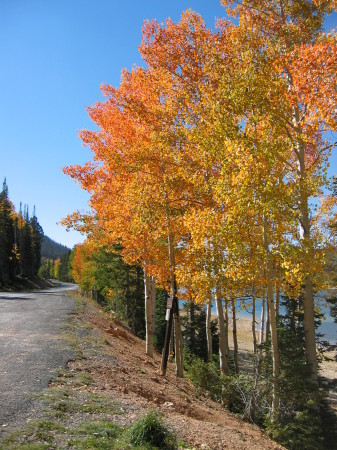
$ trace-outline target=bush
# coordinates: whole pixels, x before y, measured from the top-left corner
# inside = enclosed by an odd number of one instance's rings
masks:
[[[307,409],[297,412],[293,418],[293,420],[283,424],[266,420],[266,431],[269,436],[282,444],[291,450],[303,449],[310,450],[318,450],[326,448],[324,444],[319,416],[312,405],[308,402]]]
[[[251,373],[240,373],[224,377],[223,380],[224,385],[223,390],[223,394],[224,402],[230,411],[237,414],[244,415],[250,399],[253,394],[253,387],[254,381]],[[261,394],[262,384],[261,384],[254,394],[255,410],[255,419],[261,415],[260,410],[263,409],[262,401],[265,393]]]
[[[157,411],[151,411],[141,418],[131,427],[130,434],[130,443],[135,446],[143,446],[149,445],[161,449],[165,449],[169,450],[177,448],[177,443],[175,435],[169,430],[163,422],[161,414]]]
[[[200,393],[205,392],[209,394],[211,398],[217,401],[221,401],[222,385],[222,381],[219,369],[214,363],[205,363],[202,359],[198,358],[194,358],[191,362],[188,369],[187,375],[190,380]]]

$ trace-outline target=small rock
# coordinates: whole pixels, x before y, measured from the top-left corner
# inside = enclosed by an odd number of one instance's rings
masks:
[[[171,402],[166,402],[163,404],[163,408],[170,409],[174,409],[174,404]]]
[[[145,365],[151,365],[149,366],[155,367],[155,365],[152,361],[148,360],[146,360],[145,363]]]

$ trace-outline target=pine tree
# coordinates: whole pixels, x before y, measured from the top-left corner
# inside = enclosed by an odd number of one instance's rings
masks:
[[[184,347],[190,351],[192,355],[196,356],[207,362],[209,358],[205,323],[206,323],[206,313],[205,308],[192,302],[186,302],[183,306],[182,320],[183,336],[183,341]],[[216,354],[219,349],[219,340],[216,320],[211,320],[210,327],[210,331],[212,342],[213,353]]]
[[[14,278],[15,274],[15,262],[14,245],[15,241],[14,236],[14,218],[13,220],[14,207],[12,203],[10,202],[8,194],[8,187],[5,179],[3,183],[3,188],[0,194],[0,283],[7,284],[9,280]]]
[[[98,299],[106,306],[108,297],[111,306],[121,319],[125,321],[138,336],[144,337],[145,324],[144,319],[144,284],[143,273],[140,267],[126,264],[121,257],[121,246],[116,244],[110,250],[102,248],[99,252],[93,254],[93,259],[95,262],[95,269],[94,274],[95,282],[95,286],[99,294]]]
[[[30,220],[31,234],[32,256],[32,274],[37,276],[41,263],[41,250],[44,233],[42,228],[37,219],[35,212],[35,205],[34,207],[33,215]]]
[[[24,212],[22,218],[22,224],[20,236],[20,260],[21,276],[26,277],[31,277],[33,274],[33,259],[32,240],[32,236],[30,223],[28,206],[26,204],[24,207]]]
[[[58,278],[60,281],[69,282],[73,281],[70,271],[70,265],[69,260],[71,252],[70,249],[67,253],[63,254],[60,258],[60,263],[58,273]]]

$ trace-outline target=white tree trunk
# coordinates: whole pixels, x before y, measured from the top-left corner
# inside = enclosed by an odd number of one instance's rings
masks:
[[[223,308],[221,292],[220,287],[217,285],[215,289],[215,296],[217,311],[218,323],[219,345],[219,349],[220,369],[223,374],[227,375],[229,371],[228,359],[228,355],[226,354],[225,341],[225,328]]]
[[[179,313],[175,314],[174,315],[174,320],[175,342],[175,350],[176,372],[176,376],[182,378],[183,376],[183,367],[184,369],[183,362],[183,353],[182,336],[180,318]]]
[[[305,282],[303,296],[304,322],[305,344],[306,363],[310,366],[312,373],[312,381],[317,384],[318,374],[318,366],[316,350],[315,328],[314,309],[314,302],[312,282],[311,277],[306,277]],[[309,246],[310,236],[310,226],[308,208],[308,199],[303,193],[302,196],[300,210],[300,233],[302,246],[305,250]]]
[[[151,277],[151,307],[152,327],[152,334],[154,335],[156,328],[156,287],[155,278],[153,277]]]
[[[212,360],[212,343],[211,324],[211,317],[212,303],[212,299],[211,296],[207,303],[206,316],[206,333],[207,343],[208,361],[211,362]]]
[[[277,333],[276,317],[273,288],[272,275],[272,264],[271,255],[269,250],[268,233],[268,224],[266,218],[264,218],[264,246],[266,258],[266,267],[267,289],[267,300],[269,315],[269,320],[271,337],[272,349],[273,371],[273,389],[272,412],[273,420],[278,421],[279,415],[280,396],[279,391],[279,357]]]
[[[293,107],[293,126],[296,131],[294,152],[297,158],[297,170],[299,190],[300,194],[299,199],[299,219],[300,241],[303,250],[303,254],[306,254],[306,250],[310,248],[311,237],[309,211],[309,193],[306,187],[308,174],[306,169],[305,152],[305,144],[301,138],[302,130],[299,107]],[[310,366],[312,373],[312,381],[317,384],[318,376],[318,366],[316,350],[315,330],[314,309],[314,300],[312,282],[311,276],[307,276],[305,279],[303,295],[304,322],[305,344],[306,363]],[[288,83],[290,88],[292,85],[292,78],[288,73]]]
[[[146,354],[153,358],[153,338],[152,317],[152,313],[151,290],[151,281],[150,277],[146,272],[146,266],[144,272],[144,276],[145,298],[145,311],[146,333]]]
[[[280,289],[278,285],[276,288],[276,318],[278,318],[280,314]]]
[[[228,303],[227,299],[225,299],[224,304],[224,322],[225,326],[224,335],[224,343],[225,355],[225,359],[227,362],[228,370],[228,374],[229,372],[229,352],[230,354],[229,347],[229,327],[228,308]]]
[[[234,357],[234,369],[236,374],[240,373],[239,372],[238,354],[238,350],[237,331],[236,314],[236,310],[235,299],[231,299],[232,306],[232,310],[233,330],[233,337]]]
[[[172,327],[171,332],[170,340],[169,351],[169,355],[168,360],[169,362],[173,362],[174,354],[174,341],[175,343],[174,334],[174,327]]]
[[[267,289],[267,296],[266,313],[266,317],[265,334],[265,340],[268,341],[270,336],[270,313],[269,309],[268,294],[268,287]]]
[[[264,341],[264,337],[265,319],[265,293],[263,293],[262,299],[262,303],[260,323],[260,335],[259,344],[262,345]]]
[[[253,343],[254,353],[256,353],[257,349],[257,345],[256,326],[256,307],[255,298],[254,285],[252,288],[252,329]]]
[[[172,341],[171,329],[172,319],[174,323],[175,339],[175,348],[176,370],[177,377],[183,377],[183,352],[182,339],[181,326],[179,314],[178,293],[175,271],[175,255],[173,234],[172,231],[168,196],[165,192],[166,214],[168,236],[168,250],[169,262],[170,284],[171,297],[173,306],[169,312],[169,318],[166,333],[161,366],[161,374],[165,377],[166,372],[170,341]]]

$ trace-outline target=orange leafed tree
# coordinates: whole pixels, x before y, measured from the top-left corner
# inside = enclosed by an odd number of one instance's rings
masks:
[[[84,131],[80,133],[84,142],[93,150],[94,160],[83,167],[78,166],[66,168],[65,172],[80,181],[81,185],[91,193],[90,205],[93,209],[96,235],[99,229],[101,239],[112,241],[120,240],[123,247],[123,255],[127,261],[142,264],[146,275],[155,277],[162,286],[167,287],[170,277],[172,295],[176,297],[175,266],[177,259],[176,244],[184,233],[179,218],[189,202],[186,179],[182,177],[178,157],[182,145],[174,132],[174,123],[175,117],[165,99],[167,90],[165,78],[160,84],[152,75],[151,71],[135,68],[131,73],[124,72],[119,90],[105,85],[103,91],[107,100],[88,109],[90,116],[101,129],[97,132]],[[176,333],[179,334],[179,318],[177,309],[175,316]],[[178,370],[182,376],[182,358]],[[176,342],[182,345],[177,337]]]

